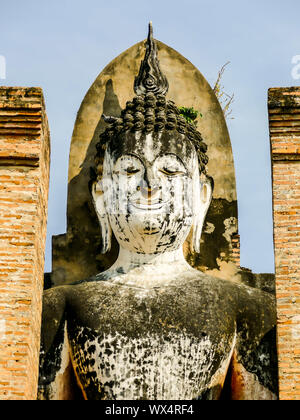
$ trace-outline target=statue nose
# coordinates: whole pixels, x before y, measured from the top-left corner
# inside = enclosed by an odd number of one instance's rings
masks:
[[[143,180],[138,187],[138,189],[140,192],[142,196],[142,197],[148,200],[154,199],[157,194],[159,190],[159,187],[153,183],[150,184],[144,180]]]

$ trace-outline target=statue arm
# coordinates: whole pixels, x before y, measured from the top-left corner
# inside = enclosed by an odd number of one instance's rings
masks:
[[[274,361],[270,360],[270,356],[265,353],[258,351],[256,355],[256,364],[250,365],[242,359],[237,350],[235,350],[232,357],[230,369],[230,390],[231,400],[277,400],[277,381],[276,362],[274,365]],[[267,357],[267,362],[263,361],[264,366],[258,364],[259,356]]]
[[[72,384],[71,384],[73,375],[66,330],[66,287],[58,287],[45,291],[43,298],[42,327],[41,334],[40,366],[39,371],[39,376],[38,399],[43,400],[66,400],[73,399]]]
[[[230,371],[231,399],[236,400],[272,400],[277,399],[278,391],[277,361],[276,340],[276,312],[275,299],[271,294],[250,288],[246,288],[241,291],[239,298],[239,315],[237,325],[237,344],[232,358]]]

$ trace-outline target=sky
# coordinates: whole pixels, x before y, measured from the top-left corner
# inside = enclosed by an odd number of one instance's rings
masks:
[[[148,21],[153,21],[154,37],[175,49],[195,65],[213,87],[220,68],[229,61],[222,79],[224,90],[235,98],[232,108],[232,119],[227,120],[233,151],[236,173],[239,220],[239,231],[241,238],[241,265],[257,273],[274,272],[272,213],[271,166],[268,128],[267,97],[268,88],[300,85],[295,68],[295,57],[300,54],[300,0],[254,0],[250,1],[240,0],[184,0],[126,0],[51,0],[46,1],[36,0],[0,0],[0,66],[5,61],[5,73],[0,67],[0,85],[11,86],[41,86],[44,93],[51,134],[51,166],[45,272],[51,271],[51,236],[66,232],[66,206],[69,147],[77,112],[87,91],[103,68],[119,54],[146,37]]]

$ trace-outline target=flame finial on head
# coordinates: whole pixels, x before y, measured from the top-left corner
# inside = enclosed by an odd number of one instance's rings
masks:
[[[137,95],[144,95],[149,92],[156,94],[161,94],[166,95],[169,86],[166,78],[162,72],[160,68],[159,63],[157,56],[157,47],[154,39],[153,38],[153,32],[152,21],[149,24],[149,30],[147,39],[145,56],[141,64],[138,76],[135,79],[134,86],[134,90]]]

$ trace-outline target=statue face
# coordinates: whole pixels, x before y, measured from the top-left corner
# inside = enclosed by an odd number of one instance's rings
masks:
[[[198,164],[195,150],[192,144],[180,134],[175,132],[165,132],[152,134],[126,133],[117,139],[106,152],[104,161],[102,185],[106,213],[115,236],[122,247],[138,253],[156,254],[177,249],[183,244],[193,223],[196,202],[195,195],[196,189],[199,196],[199,179]]]

